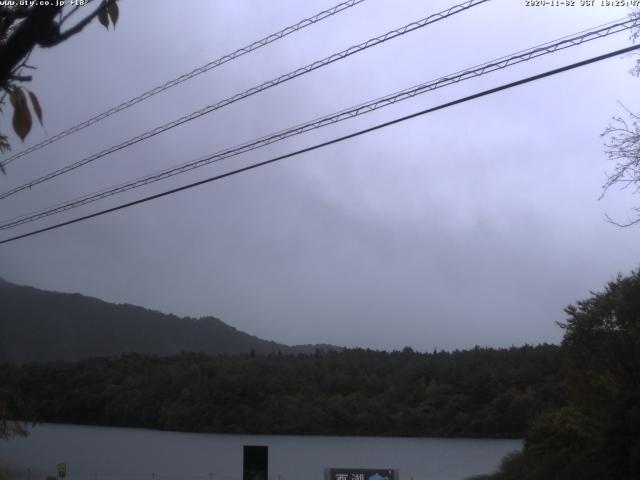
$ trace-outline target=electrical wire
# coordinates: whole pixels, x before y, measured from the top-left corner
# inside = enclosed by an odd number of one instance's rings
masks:
[[[121,111],[131,107],[155,95],[233,60],[267,45],[361,3],[366,0],[348,0],[329,9],[325,10],[254,42],[231,53],[225,55],[176,78],[168,81],[122,103],[90,118],[22,151],[15,154],[0,162],[0,166],[4,167],[19,158],[29,154],[83,129],[99,122]]]
[[[6,198],[24,190],[81,167],[105,156],[123,149],[207,114],[240,100],[251,96],[327,65],[416,30],[491,0],[469,0],[432,15],[356,45],[283,75],[225,99],[132,138],[126,141],[66,166],[1,194],[0,199]]]
[[[447,108],[541,79],[581,67],[616,56],[640,49],[640,45],[635,45],[617,50],[595,57],[531,76],[442,104],[363,129],[337,138],[253,164],[195,182],[100,211],[16,236],[0,241],[0,245],[39,234],[127,208],[222,179],[312,151],[350,139],[433,112]]]
[[[344,110],[330,115],[319,118],[237,146],[204,156],[171,168],[86,195],[44,209],[7,220],[0,227],[0,231],[11,228],[75,208],[158,181],[275,143],[284,139],[368,113],[443,87],[512,66],[548,54],[627,30],[633,27],[635,23],[633,20],[622,20],[617,23],[611,23],[571,36],[564,37],[558,41],[550,42],[466,69]]]

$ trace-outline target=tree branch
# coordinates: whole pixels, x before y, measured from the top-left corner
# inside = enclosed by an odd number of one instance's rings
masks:
[[[62,17],[59,23],[60,26],[70,17],[75,13],[78,11],[81,6],[79,5],[77,5],[74,7],[67,13],[63,16]]]
[[[47,44],[39,43],[40,46],[47,47],[55,46],[63,41],[80,32],[105,8],[110,4],[115,2],[115,0],[103,0],[101,3],[94,11],[73,27],[72,27],[63,33],[59,33],[56,37],[51,39]]]
[[[32,14],[23,20],[0,47],[0,83],[5,83],[13,72],[16,67],[38,43],[39,39],[51,34],[51,31],[55,26],[54,18],[63,6],[45,7],[33,10]]]
[[[624,228],[640,224],[640,217],[637,218],[632,220],[633,219],[628,219],[628,223],[622,223],[615,221],[607,214],[605,214],[605,218],[607,222],[619,227],[624,227]],[[633,209],[636,210],[640,210],[640,209]]]
[[[9,78],[11,78],[11,80],[23,82],[28,82],[32,81],[32,76],[13,75]]]

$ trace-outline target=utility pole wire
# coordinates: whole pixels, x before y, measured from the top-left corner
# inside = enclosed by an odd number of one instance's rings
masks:
[[[191,113],[180,118],[139,135],[124,142],[78,161],[1,194],[0,199],[6,198],[24,190],[81,167],[105,156],[123,149],[224,107],[273,87],[360,52],[454,15],[491,0],[469,0],[463,3],[459,4],[420,20],[391,31],[339,52],[266,82],[262,84]]]
[[[0,225],[0,231],[38,220],[152,183],[275,143],[282,140],[368,113],[443,87],[509,67],[538,57],[627,30],[634,26],[635,21],[622,19],[617,23],[612,22],[608,24],[551,42],[541,45],[430,81],[327,116],[322,117],[234,147],[210,154],[174,167],[89,194],[85,195],[45,209],[9,219]]]
[[[277,162],[292,157],[296,156],[353,138],[430,113],[483,97],[495,93],[584,66],[616,56],[631,52],[640,49],[640,44],[624,48],[595,57],[548,71],[516,81],[496,87],[408,115],[401,117],[324,142],[231,171],[163,192],[107,209],[23,234],[0,241],[0,245],[56,229],[143,203],[167,196],[202,185]]]
[[[221,57],[152,89],[145,92],[63,131],[43,141],[15,154],[0,162],[0,166],[4,167],[19,158],[27,155],[70,135],[101,121],[121,111],[131,107],[161,92],[178,85],[196,76],[229,62],[298,31],[332,16],[349,8],[364,2],[366,0],[349,0],[302,20],[297,23],[265,37],[235,51]]]

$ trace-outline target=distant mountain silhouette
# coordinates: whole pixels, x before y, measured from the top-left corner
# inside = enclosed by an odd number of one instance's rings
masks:
[[[14,362],[19,363],[83,359],[92,357],[115,356],[132,352],[165,355],[187,351],[230,354],[255,352],[261,354],[276,352],[289,353],[313,353],[317,350],[338,350],[342,348],[328,345],[309,345],[289,346],[261,339],[231,327],[215,317],[183,318],[127,304],[114,304],[78,294],[71,294],[40,290],[32,287],[16,285],[0,278],[0,362]]]

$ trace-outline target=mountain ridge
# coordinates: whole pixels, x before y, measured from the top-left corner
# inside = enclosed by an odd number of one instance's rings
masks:
[[[315,345],[288,345],[269,340],[265,340],[237,329],[214,316],[208,316],[197,318],[181,317],[126,303],[117,304],[77,293],[66,293],[43,290],[29,286],[16,285],[0,277],[0,362],[24,363],[54,361],[71,361],[93,357],[114,356],[132,353],[167,355],[188,351],[216,354],[267,353],[313,353],[317,350],[340,350],[340,347],[323,344]]]

